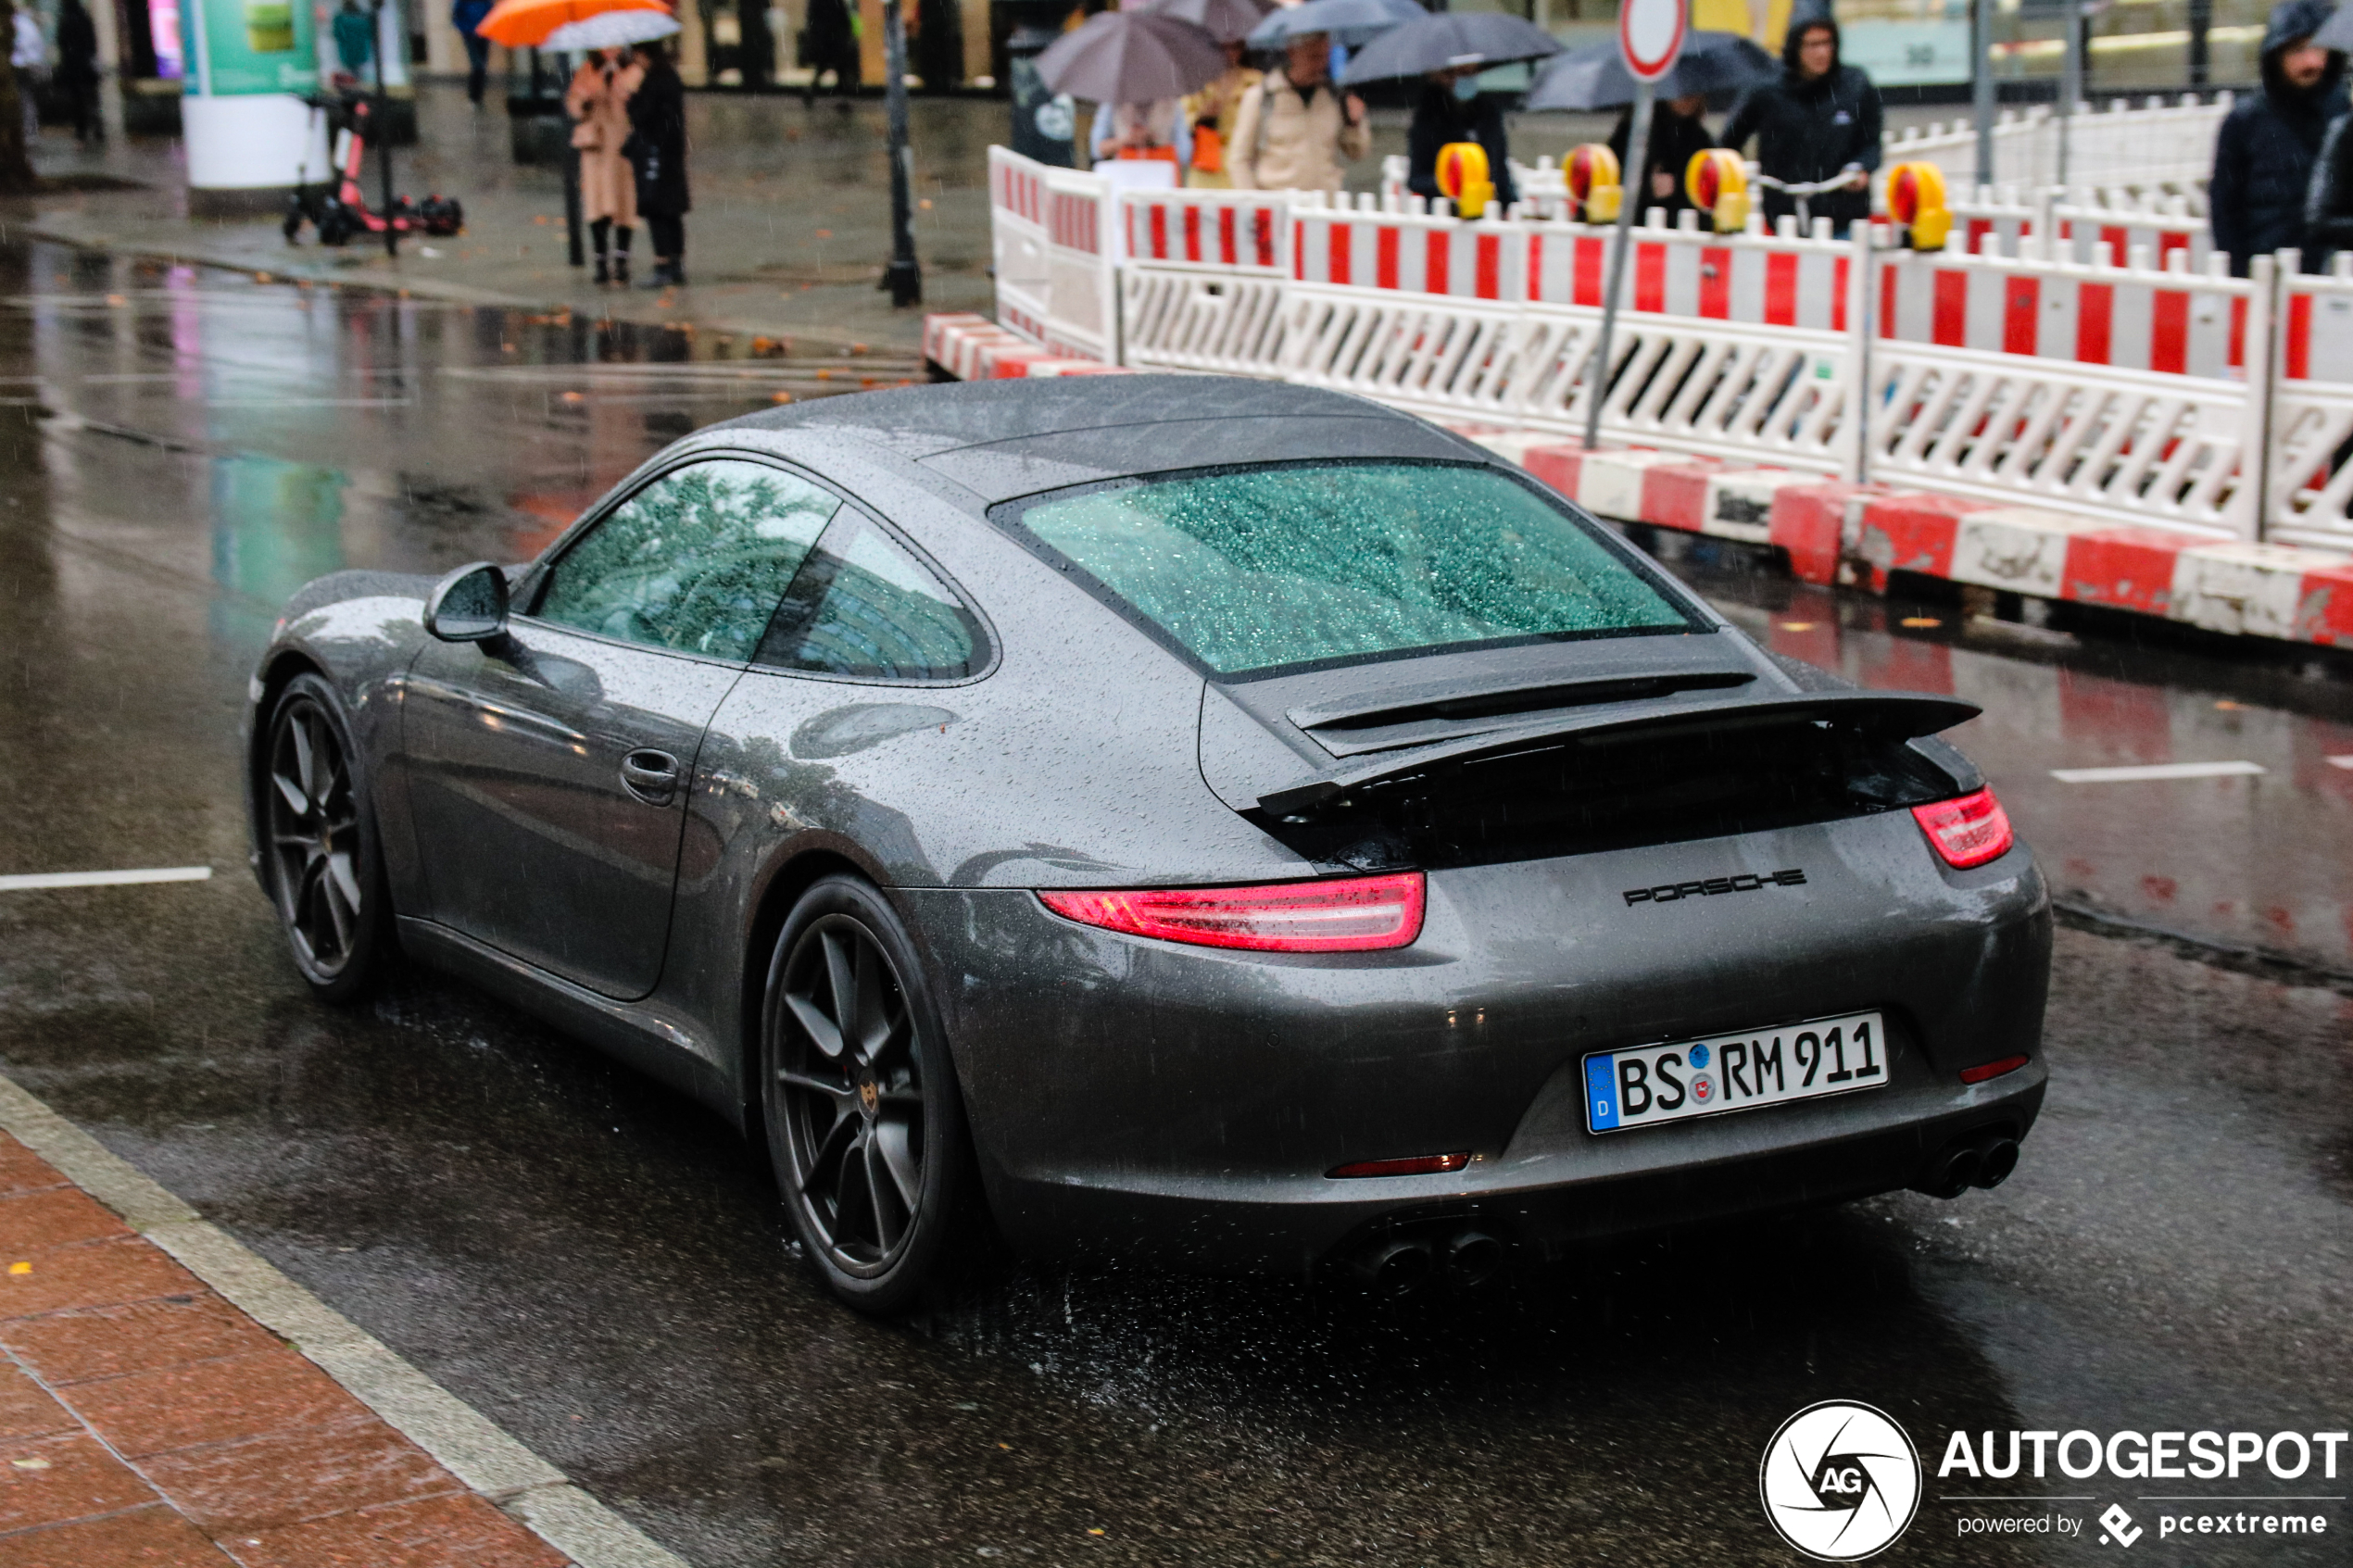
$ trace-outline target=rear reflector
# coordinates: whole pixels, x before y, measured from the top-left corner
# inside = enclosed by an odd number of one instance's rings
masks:
[[[1979,1084],[2020,1069],[2028,1065],[2030,1059],[2024,1055],[2015,1055],[1962,1070],[1959,1074],[1961,1082],[1967,1085]]]
[[[1912,813],[1941,859],[1956,869],[1969,869],[1999,858],[2012,847],[2016,840],[2007,815],[1989,787],[1954,799],[1911,808]]]
[[[1384,949],[1409,946],[1417,936],[1424,918],[1424,874],[1410,872],[1373,877],[1242,887],[1081,892],[1040,891],[1038,896],[1051,910],[1069,920],[1129,934],[1196,945],[1271,951],[1323,952]]]
[[[1464,1169],[1470,1160],[1467,1153],[1444,1154],[1356,1162],[1337,1167],[1327,1174],[1333,1178],[1376,1177],[1449,1173]]]

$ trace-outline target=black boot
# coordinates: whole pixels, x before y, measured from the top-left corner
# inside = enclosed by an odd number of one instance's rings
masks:
[[[607,285],[610,281],[610,266],[607,255],[600,251],[596,258],[593,282],[599,286]]]

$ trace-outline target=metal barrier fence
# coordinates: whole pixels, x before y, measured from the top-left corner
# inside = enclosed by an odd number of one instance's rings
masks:
[[[1289,193],[1090,190],[1088,176],[1042,169],[993,150],[991,191],[999,195],[1000,320],[1051,348],[1130,367],[1252,375],[1352,391],[1449,421],[1563,436],[1580,434],[1592,385],[1600,384],[1607,441],[1848,479],[1917,483],[1960,495],[2200,536],[2353,546],[2353,266],[2327,278],[2297,274],[2293,255],[2260,259],[2251,280],[2192,268],[2189,245],[2103,240],[2043,256],[2066,224],[2183,233],[2183,213],[1994,200],[1977,217],[2027,212],[2012,240],[1989,227],[1977,253],[1887,250],[1886,230],[1845,241],[1762,228],[1727,236],[1653,221],[1632,231],[1628,295],[1604,374],[1590,367],[1612,231],[1530,217],[1455,220],[1403,201]]]

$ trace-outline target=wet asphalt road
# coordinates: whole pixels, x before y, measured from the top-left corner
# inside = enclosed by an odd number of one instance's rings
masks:
[[[2051,1097],[2015,1179],[1951,1205],[1905,1195],[1832,1211],[1602,1248],[1487,1294],[1378,1309],[1293,1287],[1009,1264],[918,1323],[880,1325],[837,1309],[798,1268],[759,1161],[707,1113],[455,983],[413,974],[369,1010],[336,1013],[308,1001],[245,868],[233,736],[245,681],[283,593],[344,565],[420,570],[528,553],[612,479],[686,428],[768,402],[906,374],[906,366],[745,359],[749,345],[145,268],[43,247],[0,252],[0,721],[13,788],[0,824],[0,872],[211,863],[211,883],[0,897],[0,1066],[702,1568],[754,1564],[1789,1562],[1756,1505],[1757,1457],[1782,1419],[1818,1399],[1863,1399],[1894,1414],[1933,1461],[1953,1429],[2345,1429],[2353,1411],[2353,988],[2311,971],[2218,968],[2163,942],[2062,931],[2050,1023]],[[1945,686],[1992,708],[1966,734],[2058,884],[2088,905],[2345,969],[2352,779],[2353,690],[2340,669],[1970,622],[1965,607],[1843,602],[1694,555],[1679,563],[1777,645],[1881,684]],[[2086,1559],[2095,1541],[1961,1539],[1961,1518],[2036,1508],[1950,1502],[1931,1473],[1919,1519],[1884,1561],[1985,1563]],[[2261,778],[2095,788],[2057,784],[2049,767],[2221,757],[2261,761]],[[2353,1509],[2331,1502],[2324,1542],[2141,1546],[2162,1562],[2341,1563]],[[2149,1485],[2099,1479],[2058,1510],[2082,1519]],[[2234,1491],[2346,1493],[2349,1484],[2256,1478]]]

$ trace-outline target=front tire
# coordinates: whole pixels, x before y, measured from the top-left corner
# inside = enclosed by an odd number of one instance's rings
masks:
[[[288,684],[273,707],[257,783],[265,835],[264,860],[270,891],[298,970],[316,997],[341,1005],[359,997],[391,963],[393,939],[375,817],[350,731],[333,686],[315,674],[303,673]]]
[[[979,1206],[961,1097],[937,1016],[924,984],[912,942],[894,910],[873,885],[838,874],[818,881],[797,902],[777,941],[768,972],[761,1047],[763,1120],[778,1185],[807,1256],[834,1294],[862,1311],[887,1315],[914,1307],[973,1238]]]

